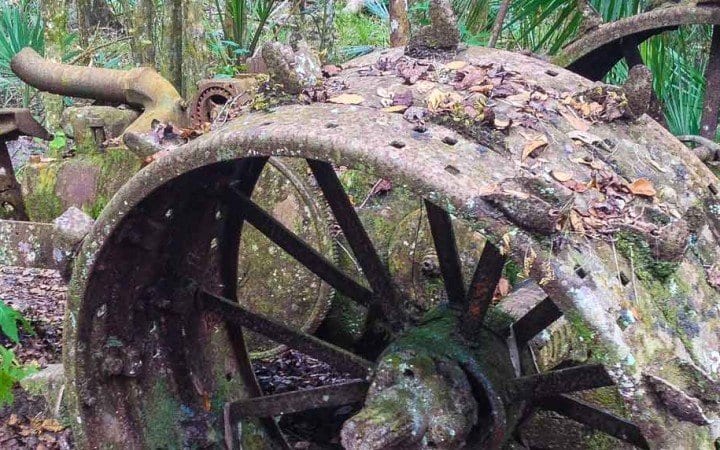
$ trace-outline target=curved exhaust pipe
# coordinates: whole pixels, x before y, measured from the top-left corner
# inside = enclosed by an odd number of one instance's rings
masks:
[[[75,66],[49,61],[27,46],[19,52],[11,61],[11,69],[21,80],[37,89],[54,94],[91,99],[114,103],[125,103],[143,110],[142,115],[126,129],[126,132],[147,132],[150,128],[153,120],[184,126],[186,122],[186,104],[173,85],[153,69],[148,67],[136,68],[127,71],[99,68]]]

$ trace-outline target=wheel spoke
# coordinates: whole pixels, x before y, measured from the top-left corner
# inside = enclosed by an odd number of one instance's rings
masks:
[[[535,405],[543,409],[553,411],[580,423],[629,443],[641,449],[649,449],[649,445],[639,428],[634,424],[622,418],[605,411],[598,409],[587,403],[563,395],[540,399]]]
[[[273,217],[253,202],[249,198],[236,188],[230,189],[230,195],[233,200],[239,203],[243,210],[244,219],[290,255],[323,280],[346,296],[365,306],[369,306],[373,296],[372,292],[342,272],[323,256]]]
[[[541,374],[522,377],[512,380],[509,393],[512,399],[530,401],[545,397],[549,397],[562,394],[614,385],[613,380],[602,365],[585,365],[581,366],[547,372]]]
[[[224,297],[236,302],[237,298],[238,267],[240,240],[244,219],[242,211],[227,204],[221,205],[223,219],[220,224],[219,237],[219,275],[222,286],[221,292]],[[261,389],[248,362],[249,356],[241,328],[225,326],[229,340],[236,358],[239,362],[240,375],[255,395],[262,395]],[[267,161],[267,157],[241,160],[237,165],[233,178],[238,180],[237,189],[250,196]]]
[[[505,260],[498,249],[488,241],[486,241],[481,257],[476,267],[470,287],[467,296],[467,313],[463,317],[463,332],[469,339],[473,339],[482,325],[486,314],[489,309],[497,286],[500,280],[504,266]]]
[[[315,160],[307,160],[310,167],[333,213],[349,244],[373,291],[384,297],[393,295],[393,286],[389,272],[379,257],[374,246],[360,220],[331,164]]]
[[[372,362],[368,361],[345,350],[328,343],[309,334],[292,329],[281,323],[250,311],[232,301],[213,294],[204,290],[200,290],[198,297],[202,309],[215,312],[222,316],[226,322],[238,327],[242,327],[258,333],[278,343],[286,345],[314,358],[321,360],[340,370],[345,371],[353,375],[365,377],[373,366]]]
[[[218,235],[219,241],[219,274],[223,296],[236,302],[237,298],[238,266],[240,241],[244,219],[242,210],[225,204],[221,205],[223,218]],[[262,396],[262,391],[249,362],[249,356],[243,333],[241,328],[228,326],[226,321],[225,328],[235,357],[238,361],[239,373],[252,396]],[[237,180],[236,188],[246,195],[251,195],[269,158],[247,158],[238,163],[233,178]],[[261,419],[267,430],[273,435],[277,442],[284,443],[283,448],[290,448],[276,423],[272,420]]]
[[[225,204],[222,211],[224,219],[221,225],[219,248],[220,258],[220,275],[222,286],[222,296],[229,299],[236,299],[237,294],[238,268],[240,240],[244,219],[243,209],[233,208],[232,205]],[[235,177],[239,180],[233,187],[246,196],[251,196],[268,158],[243,159],[239,164]]]
[[[622,53],[625,60],[629,69],[632,69],[634,66],[644,64],[639,48],[639,43],[637,39],[633,37],[628,37],[621,42],[622,49]]]
[[[334,407],[362,402],[365,398],[369,386],[369,382],[357,380],[335,385],[325,386],[317,388],[241,400],[229,404],[231,421],[235,422],[246,417],[270,417],[327,407]]]
[[[425,205],[427,211],[429,224],[438,258],[445,288],[450,304],[459,306],[464,304],[466,299],[465,286],[462,273],[462,269],[455,238],[451,217],[445,210],[426,200]]]
[[[512,325],[516,341],[518,346],[522,346],[539,333],[545,329],[562,316],[562,312],[549,297],[547,297]]]

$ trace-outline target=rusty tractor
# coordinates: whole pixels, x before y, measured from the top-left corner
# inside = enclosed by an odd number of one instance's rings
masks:
[[[720,289],[718,180],[700,159],[652,118],[629,108],[625,92],[532,57],[479,47],[457,48],[445,33],[441,48],[432,45],[432,29],[421,29],[409,49],[384,50],[353,60],[298,95],[280,96],[271,107],[259,108],[252,100],[261,88],[212,82],[182,120],[220,120],[224,124],[147,165],[122,186],[107,205],[76,253],[65,325],[64,359],[68,410],[81,448],[291,448],[277,418],[317,409],[349,416],[333,430],[334,445],[349,449],[570,448],[712,448],[718,438]],[[247,344],[263,346],[268,340],[325,362],[345,374],[344,381],[306,390],[264,396],[255,377]],[[317,311],[308,327],[285,320],[292,310]],[[235,102],[252,106],[229,118],[226,105]],[[370,174],[372,190],[356,188],[358,174]],[[277,194],[289,178],[300,195]],[[333,320],[333,309],[340,307],[352,321]],[[443,2],[431,2],[434,17],[442,17]],[[264,181],[269,166],[283,182]],[[283,74],[269,64],[270,75],[282,85]],[[497,288],[505,278],[513,285],[509,293]],[[287,221],[287,209],[307,212]],[[298,271],[283,268],[285,259],[294,261]],[[261,234],[270,245],[257,247]]]

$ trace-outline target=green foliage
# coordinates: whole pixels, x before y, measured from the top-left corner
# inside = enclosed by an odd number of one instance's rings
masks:
[[[226,4],[227,8],[223,9],[219,0],[215,0],[220,20],[223,26],[224,40],[215,40],[221,45],[234,57],[239,60],[254,53],[262,35],[265,31],[272,13],[281,2],[277,0],[227,0]],[[222,15],[224,10],[228,16]]]
[[[383,47],[388,45],[389,35],[389,24],[376,17],[362,14],[352,14],[340,11],[336,14],[334,24],[336,37],[335,44],[335,53],[331,59],[340,62],[359,56],[376,47]]]
[[[59,157],[65,150],[67,146],[67,140],[66,136],[64,132],[58,131],[54,136],[53,140],[48,143],[48,146],[50,150],[52,155]]]
[[[705,70],[711,31],[711,26],[685,26],[676,31],[668,32],[650,39],[641,45],[640,49],[644,62],[654,75],[654,90],[664,106],[665,118],[669,129],[675,134],[699,134],[705,91]],[[582,16],[574,0],[528,0],[521,2],[513,2],[505,26],[505,44],[512,49],[520,48],[553,55],[561,52],[562,48],[581,34]],[[590,2],[604,21],[609,22],[639,14],[648,9],[652,2],[645,0],[591,0]],[[605,80],[609,83],[622,84],[628,77],[628,67],[624,61],[616,66]]]
[[[0,300],[0,329],[4,335],[8,337],[13,343],[19,343],[19,326],[27,332],[32,332],[32,328],[28,320],[22,316],[22,314],[6,304],[4,301]]]
[[[13,351],[0,345],[0,407],[12,403],[14,399],[12,391],[17,382],[38,370],[35,366],[24,366],[18,362]],[[19,343],[19,326],[28,332],[33,332],[30,323],[19,312],[7,305],[4,301],[0,300],[0,329],[4,335],[14,343]]]
[[[0,76],[4,82],[19,82],[9,67],[11,59],[24,47],[31,47],[43,55],[45,47],[43,24],[38,8],[31,5],[29,1],[25,0],[15,4],[5,4],[0,7]]]
[[[365,0],[364,5],[368,12],[373,15],[384,21],[389,20],[389,14],[387,2],[384,0]]]
[[[0,4],[0,89],[16,88],[23,85],[10,69],[10,63],[13,57],[24,47],[31,47],[42,55],[45,49],[44,27],[39,8],[28,0],[22,0],[16,3],[6,3]],[[30,101],[30,92],[29,87],[23,86],[23,106],[28,106]]]

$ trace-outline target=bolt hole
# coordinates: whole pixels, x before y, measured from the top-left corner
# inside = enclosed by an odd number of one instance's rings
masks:
[[[225,378],[227,381],[231,381],[233,378],[232,374],[228,372],[228,373],[225,374]]]
[[[457,144],[458,142],[459,141],[455,138],[451,136],[447,136],[442,139],[442,142],[448,145],[453,146]]]
[[[718,195],[718,191],[719,193],[717,186],[713,184],[709,184],[711,185],[708,185],[708,188],[713,195]]]
[[[623,272],[620,272],[619,277],[620,280],[623,286],[627,286],[630,282],[630,280],[627,275]]]
[[[340,126],[336,123],[331,123],[333,122],[326,124],[326,128],[331,129],[337,128]]]
[[[403,375],[406,377],[410,378],[414,378],[415,376],[414,372],[410,369],[406,369],[403,371]]]
[[[427,128],[426,127],[421,125],[418,125],[414,127],[413,130],[414,131],[418,133],[423,133],[427,132]]]
[[[576,275],[582,279],[586,278],[587,276],[587,272],[581,266],[577,265],[576,265],[574,269]]]
[[[560,74],[556,71],[551,69],[547,69],[545,73],[550,76],[555,77],[559,75]]]
[[[453,175],[457,175],[460,174],[460,170],[455,167],[451,165],[449,165],[445,167],[445,170],[449,173]]]
[[[389,145],[395,148],[400,149],[404,148],[406,145],[404,142],[395,140],[397,141],[391,141]]]

